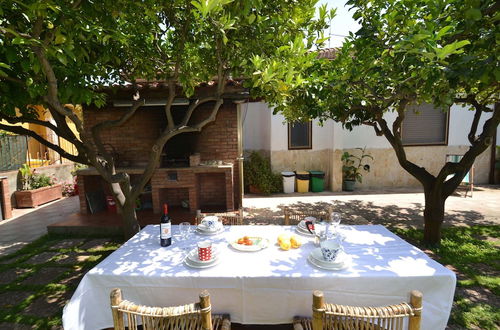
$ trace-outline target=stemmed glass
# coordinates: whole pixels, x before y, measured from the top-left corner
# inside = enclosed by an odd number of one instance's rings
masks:
[[[335,236],[336,235],[338,235],[338,231],[341,220],[341,216],[340,213],[334,212],[332,212],[331,215],[331,224],[333,227]]]
[[[179,225],[179,231],[181,238],[181,240],[185,242],[189,237],[191,232],[191,226],[190,222],[181,222]],[[185,246],[187,245],[185,243],[182,249],[185,251],[189,250],[189,246]]]

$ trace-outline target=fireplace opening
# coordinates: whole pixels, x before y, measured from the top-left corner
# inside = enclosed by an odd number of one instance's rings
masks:
[[[189,167],[189,157],[196,152],[196,148],[198,141],[198,133],[187,133],[183,134],[180,134],[170,139],[166,144],[163,150],[161,167],[166,168],[174,168]]]
[[[202,212],[211,212],[222,211],[226,210],[226,194],[225,173],[203,173],[197,174],[198,190],[199,202],[199,206]]]

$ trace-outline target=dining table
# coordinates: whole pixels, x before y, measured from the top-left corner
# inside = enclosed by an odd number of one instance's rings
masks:
[[[292,323],[294,316],[312,316],[312,291],[317,290],[323,291],[326,302],[358,306],[382,306],[409,301],[410,290],[418,290],[423,294],[422,329],[445,329],[451,310],[456,282],[455,273],[434,260],[421,250],[407,242],[381,225],[365,225],[341,226],[338,231],[343,239],[342,246],[348,261],[342,269],[332,270],[320,268],[311,262],[309,256],[317,247],[314,237],[302,234],[295,226],[265,225],[242,225],[224,226],[216,236],[194,231],[187,237],[179,237],[179,226],[172,225],[173,243],[167,247],[160,246],[159,237],[160,232],[159,225],[148,225],[88,272],[83,278],[63,312],[63,329],[103,329],[113,326],[109,294],[113,288],[120,288],[125,299],[138,304],[153,306],[173,306],[196,302],[201,291],[206,289],[210,294],[213,313],[229,314],[232,322],[244,324],[281,324]],[[201,241],[211,241],[218,262],[207,268],[194,268],[186,264],[185,257]],[[234,248],[234,242],[245,236],[258,237],[269,243],[256,251],[243,251]],[[301,247],[284,250],[276,243],[278,236],[289,233],[297,236],[302,243]]]

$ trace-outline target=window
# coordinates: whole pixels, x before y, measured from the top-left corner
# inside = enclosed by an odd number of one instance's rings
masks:
[[[288,124],[288,149],[312,149],[312,121],[307,122],[296,122]]]
[[[448,138],[448,116],[449,112],[444,112],[430,104],[422,104],[411,107],[406,113],[402,125],[402,141],[404,145],[446,145]]]

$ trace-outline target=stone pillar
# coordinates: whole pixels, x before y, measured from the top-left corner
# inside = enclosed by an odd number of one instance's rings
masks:
[[[7,219],[12,218],[12,210],[11,199],[11,195],[9,191],[9,183],[7,177],[2,177],[4,178],[0,178],[0,200],[2,204],[3,216],[4,219]]]

